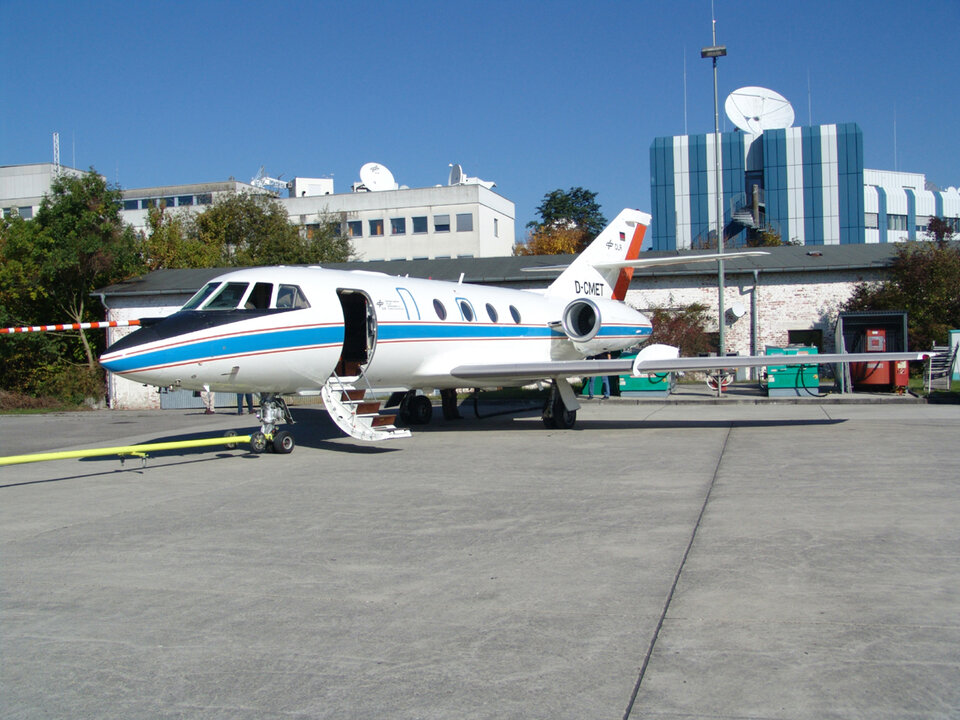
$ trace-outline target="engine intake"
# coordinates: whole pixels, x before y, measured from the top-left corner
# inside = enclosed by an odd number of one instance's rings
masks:
[[[589,341],[595,337],[601,328],[601,318],[600,311],[595,303],[587,299],[578,299],[569,303],[562,314],[562,328],[569,338],[575,342],[580,343]]]

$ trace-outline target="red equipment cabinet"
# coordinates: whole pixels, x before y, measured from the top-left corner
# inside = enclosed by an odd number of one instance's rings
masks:
[[[883,388],[896,390],[907,387],[909,378],[907,362],[880,361],[875,363],[851,363],[851,377],[856,388],[873,389]],[[865,330],[865,352],[883,352],[887,351],[886,330],[878,328]]]

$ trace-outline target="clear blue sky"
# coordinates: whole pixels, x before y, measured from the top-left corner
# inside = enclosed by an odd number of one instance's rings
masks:
[[[608,220],[626,205],[650,211],[649,146],[656,136],[713,131],[712,66],[698,54],[710,41],[711,0],[656,2],[527,2],[492,0],[376,2],[63,2],[0,0],[0,165],[51,161],[53,131],[60,132],[62,163],[96,169],[123,188],[251,178],[262,164],[272,176],[334,176],[337,192],[347,191],[366,161],[385,163],[399,182],[414,188],[447,182],[448,163],[460,162],[468,174],[496,182],[498,191],[515,203],[519,235],[547,191],[579,185],[596,192]],[[730,53],[719,63],[720,104],[730,91],[749,84],[772,88],[794,103],[797,125],[857,122],[864,133],[865,167],[920,172],[939,186],[960,185],[960,91],[956,67],[959,0],[794,1],[716,0],[717,39]]]

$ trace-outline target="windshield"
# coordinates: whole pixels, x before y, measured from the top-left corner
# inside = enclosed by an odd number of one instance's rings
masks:
[[[237,308],[249,285],[248,283],[236,282],[229,282],[205,305],[204,310],[216,310],[233,309]]]
[[[195,309],[203,303],[220,284],[219,282],[211,282],[206,285],[195,294],[182,308],[182,310],[188,310]]]

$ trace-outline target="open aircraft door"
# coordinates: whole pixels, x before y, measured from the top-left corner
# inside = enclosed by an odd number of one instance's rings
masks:
[[[377,338],[377,320],[374,306],[365,292],[357,289],[342,288],[337,290],[344,317],[344,338],[341,356],[337,366],[337,375],[355,375],[370,362],[374,354]]]

